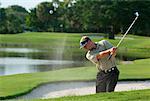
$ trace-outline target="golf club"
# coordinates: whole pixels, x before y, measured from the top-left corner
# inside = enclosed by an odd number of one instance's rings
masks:
[[[138,18],[139,17],[139,13],[137,12],[135,12],[136,17],[135,18],[134,20],[129,27],[119,42],[116,47],[117,48],[118,48],[125,37],[135,22]],[[108,61],[112,56],[112,54],[110,54],[108,58]]]

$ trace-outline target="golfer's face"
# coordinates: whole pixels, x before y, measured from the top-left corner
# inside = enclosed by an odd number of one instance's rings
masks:
[[[84,49],[88,50],[92,49],[93,45],[92,47],[92,41],[89,40],[85,46],[84,45]]]

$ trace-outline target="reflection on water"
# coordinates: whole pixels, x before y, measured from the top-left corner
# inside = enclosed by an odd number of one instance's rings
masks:
[[[65,68],[76,67],[83,66],[83,64],[80,60],[80,63],[78,59],[78,61],[72,60],[74,59],[69,59],[65,60],[63,56],[65,48],[64,49],[65,42],[65,38],[62,43],[58,46],[52,48],[52,49],[48,49],[42,48],[40,47],[39,49],[33,48],[27,48],[23,46],[18,46],[11,44],[11,49],[9,45],[5,44],[5,47],[4,45],[2,46],[1,44],[0,53],[0,76],[4,75],[8,75],[24,73],[40,72],[59,69]],[[59,48],[57,49],[54,50],[56,51],[51,51],[55,48]]]
[[[78,65],[78,67],[80,63],[78,62],[73,61],[61,60],[49,60],[33,59],[19,57],[17,58],[5,57],[7,58],[0,58],[0,75],[9,75],[13,74],[26,73],[39,72],[51,70],[54,70],[67,67],[73,67]]]
[[[40,52],[40,50],[35,49],[21,48],[0,48],[0,52],[11,52],[24,53],[36,52]]]
[[[27,65],[25,64],[30,65],[48,65],[49,64],[58,65],[71,64],[75,62],[72,61],[58,60],[43,60],[35,59],[23,58],[17,57],[19,58],[14,58],[8,57],[10,58],[7,57],[5,58],[0,58],[0,65]]]

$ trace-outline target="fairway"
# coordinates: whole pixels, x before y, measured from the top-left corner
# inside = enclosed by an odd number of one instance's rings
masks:
[[[25,94],[31,91],[35,88],[42,84],[49,82],[66,81],[74,81],[79,80],[83,81],[88,80],[95,80],[95,75],[96,77],[97,70],[94,65],[90,65],[87,67],[81,67],[69,69],[64,69],[52,71],[33,73],[29,73],[13,75],[4,76],[0,76],[0,98],[3,99],[11,98]],[[49,55],[52,51],[55,51],[55,48],[51,48],[60,46],[61,39],[65,38],[65,42],[64,46],[65,50],[63,54],[63,58],[66,59],[74,58],[78,60],[82,60],[87,61],[84,56],[84,51],[80,49],[79,48],[79,40],[83,34],[75,33],[47,33],[45,32],[41,33],[35,32],[33,33],[24,33],[12,35],[6,34],[8,35],[0,35],[1,41],[0,39],[0,43],[5,44],[6,44],[11,47],[15,47],[10,44],[15,44],[18,46],[27,45],[27,47],[31,47],[37,49],[47,50]],[[119,79],[120,81],[133,80],[145,80],[150,79],[150,69],[149,67],[150,59],[148,59],[136,60],[134,59],[146,58],[150,58],[150,53],[149,55],[150,49],[150,45],[149,47],[150,42],[149,37],[133,36],[135,35],[128,35],[121,45],[118,52],[117,57],[119,59],[128,59],[135,60],[135,61],[130,64],[121,64],[122,60],[118,60],[118,67],[120,71],[121,74]],[[89,34],[85,33],[84,35],[87,35],[91,37],[94,41],[98,41],[106,38],[104,38],[98,37],[104,34],[94,34],[94,37]],[[117,44],[120,39],[117,38],[116,40],[109,40],[114,46]],[[7,53],[7,55],[8,55],[13,53]],[[5,47],[2,44],[1,47]],[[2,52],[0,55],[3,56]]]
[[[83,33],[59,33],[37,32],[27,32],[29,33],[24,33],[12,35],[8,34],[4,35],[0,35],[1,40],[0,41],[1,44],[7,45],[11,47],[15,47],[11,44],[14,44],[21,47],[26,46],[29,48],[34,48],[43,50],[47,50],[49,53],[49,54],[54,52],[57,48],[61,46],[65,49],[64,51],[63,58],[66,59],[76,58],[78,60],[85,60],[84,55],[84,51],[80,49],[79,48],[79,41],[82,35],[87,35],[91,37],[92,39],[92,40],[96,41],[96,42],[104,39],[109,41],[115,46],[116,46],[120,39],[116,38],[116,40],[111,40],[103,38],[105,37],[100,37],[105,35],[100,33],[95,34]],[[137,36],[131,35],[127,35],[125,39],[121,44],[118,50],[117,58],[122,59],[128,60],[132,60],[144,58],[149,58],[150,56],[150,38],[148,37]],[[1,53],[0,56],[3,56],[4,54],[5,53]],[[62,39],[65,39],[65,43],[64,43]],[[3,47],[3,45],[0,46]],[[8,53],[11,54],[13,53]],[[68,55],[69,54],[71,55]]]
[[[17,75],[6,76],[2,76],[0,77],[1,81],[0,86],[0,98],[5,98],[14,97],[20,95],[24,93],[28,93],[29,92],[33,89],[39,85],[43,83],[50,82],[63,81],[67,81],[82,80],[80,81],[89,80],[95,80],[95,77],[97,70],[95,67],[81,67],[83,68],[65,69],[59,70],[46,72],[38,73],[21,74]],[[120,65],[118,66],[121,73],[120,76],[119,80],[132,80],[149,79],[150,77],[150,69],[149,67],[150,59],[145,59],[141,60],[134,61],[133,64]],[[22,84],[20,85],[15,85],[17,84]],[[10,86],[13,85],[15,86]]]

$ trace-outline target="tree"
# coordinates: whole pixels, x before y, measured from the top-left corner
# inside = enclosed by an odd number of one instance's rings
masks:
[[[55,27],[57,23],[55,15],[56,15],[56,10],[55,12],[54,7],[52,3],[53,2],[45,2],[41,3],[37,6],[36,13],[39,21],[42,26],[41,29],[41,31],[55,31]]]
[[[7,21],[6,13],[4,8],[0,8],[0,32],[1,34],[4,33],[2,34],[7,33],[6,19]]]
[[[149,21],[150,13],[150,3],[149,1],[125,0],[126,1],[110,0],[65,0],[61,1],[57,0],[53,0],[50,2],[43,2],[39,4],[36,8],[32,9],[31,9],[29,13],[22,7],[17,5],[11,6],[5,9],[0,10],[1,14],[0,19],[1,20],[0,24],[4,26],[0,26],[0,31],[4,33],[6,32],[13,33],[23,32],[23,29],[28,29],[32,31],[48,31],[57,32],[61,31],[70,32],[84,32],[109,33],[109,38],[114,39],[114,35],[121,32],[121,33],[125,33],[125,32],[136,16],[134,14],[137,10],[140,14],[139,18],[136,23],[130,31],[131,34],[145,35],[149,36],[150,34],[150,28],[149,30],[150,24],[150,19]],[[28,26],[28,28],[25,27]]]
[[[25,20],[28,13],[25,9],[25,8],[22,7],[17,5],[12,5],[14,6],[11,6],[7,8],[6,8],[7,24],[6,22],[7,26],[7,30],[8,32],[6,33],[19,33],[23,32],[26,26],[25,24]]]
[[[81,14],[82,10],[80,7],[81,6],[77,4],[79,3],[69,2],[65,5],[65,9],[66,13],[65,11],[65,16],[66,20],[65,18],[66,24],[66,28],[67,32],[82,32],[82,27],[81,22],[82,24],[81,19],[82,17],[81,16],[82,12]]]
[[[140,15],[138,21],[136,22],[136,26],[134,26],[132,32],[133,34],[142,35],[150,36],[150,28],[149,30],[150,26],[150,19],[149,21],[150,15],[150,9],[149,11],[150,7],[150,1],[131,1],[130,4],[131,10],[134,11],[138,11]]]
[[[37,16],[36,13],[36,8],[32,8],[34,9],[30,9],[30,11],[26,18],[26,22],[27,30],[34,31],[40,31],[40,28],[43,26],[39,23],[41,22],[39,21]]]

